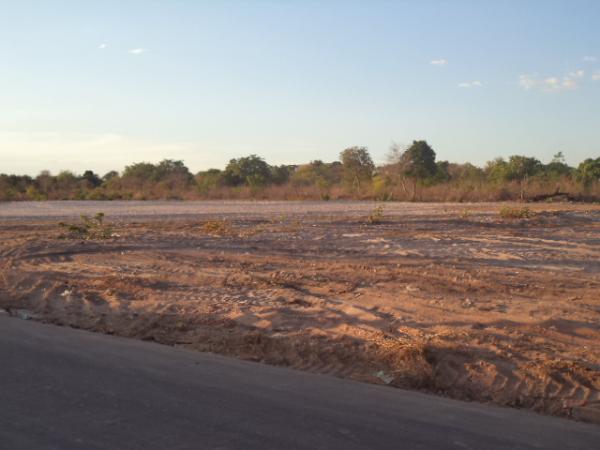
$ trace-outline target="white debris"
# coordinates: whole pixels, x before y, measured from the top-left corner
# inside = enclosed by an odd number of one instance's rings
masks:
[[[390,384],[394,379],[395,378],[391,375],[387,374],[383,371],[379,371],[374,374],[374,375],[386,384]]]
[[[13,315],[23,320],[30,320],[38,318],[39,316],[27,310],[22,309],[20,310],[15,310]]]
[[[468,298],[463,301],[462,306],[464,308],[469,308],[473,306],[474,304],[474,302]]]

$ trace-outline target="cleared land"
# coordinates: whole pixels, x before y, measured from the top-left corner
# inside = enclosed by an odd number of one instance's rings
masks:
[[[0,307],[18,316],[219,353],[366,381],[420,389],[454,397],[530,408],[543,412],[600,422],[600,206],[583,205],[533,205],[533,218],[504,220],[497,214],[503,205],[384,204],[383,220],[375,225],[367,219],[375,204],[355,202],[238,202],[148,203],[51,202],[0,204]],[[103,211],[115,234],[107,240],[66,239],[57,222],[78,214]]]

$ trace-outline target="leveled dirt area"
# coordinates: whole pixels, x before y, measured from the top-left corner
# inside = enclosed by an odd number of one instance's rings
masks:
[[[0,205],[0,307],[17,316],[219,353],[366,381],[426,390],[453,397],[523,407],[600,422],[600,207],[587,205],[534,205],[535,216],[525,219],[501,219],[497,213],[503,205],[384,205],[383,221],[374,225],[366,218],[374,203],[288,203],[278,209],[276,204],[235,202],[209,206],[169,217],[167,204],[161,203],[157,213],[125,213],[113,204],[92,203],[87,210],[109,211],[105,220],[113,223],[113,237],[105,240],[66,239],[53,216],[60,216],[60,205],[54,204],[51,214],[16,214],[15,209],[27,210],[27,204]],[[78,203],[69,203],[67,215],[71,216]],[[189,204],[179,203],[174,208],[189,208]]]

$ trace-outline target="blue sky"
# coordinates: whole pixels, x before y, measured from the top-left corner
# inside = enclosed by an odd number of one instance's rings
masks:
[[[230,158],[257,153],[273,164],[306,162],[313,159],[334,160],[346,146],[366,145],[377,162],[383,161],[391,142],[409,143],[414,139],[427,139],[441,159],[482,164],[498,155],[527,154],[547,161],[560,149],[571,163],[600,155],[600,1],[363,1],[259,1],[56,1],[0,0],[0,172],[37,174],[41,169],[82,171],[91,168],[101,173],[134,162],[182,158],[193,171],[224,166]]]

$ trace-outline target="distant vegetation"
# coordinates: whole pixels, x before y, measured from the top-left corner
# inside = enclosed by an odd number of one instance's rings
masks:
[[[515,155],[507,159],[499,158],[489,162],[482,168],[468,163],[459,164],[436,160],[436,153],[426,141],[415,141],[408,148],[392,147],[385,164],[376,167],[366,147],[351,147],[341,152],[340,160],[328,163],[318,160],[306,164],[272,166],[256,154],[231,160],[224,169],[210,169],[193,175],[182,161],[165,160],[157,164],[142,162],[128,166],[120,173],[112,171],[100,176],[89,169],[80,176],[66,170],[54,176],[45,170],[34,178],[29,176],[0,174],[0,200],[48,200],[52,199],[95,200],[130,199],[290,199],[372,199],[382,201],[455,201],[540,200],[564,197],[571,199],[600,200],[600,158],[584,160],[576,168],[566,164],[562,153],[558,153],[550,163],[544,164],[535,158]]]

